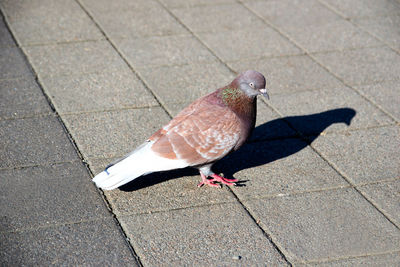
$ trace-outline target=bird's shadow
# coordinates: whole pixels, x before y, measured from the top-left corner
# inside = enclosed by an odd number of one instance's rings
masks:
[[[279,159],[287,157],[300,151],[315,140],[326,128],[335,123],[344,123],[349,126],[356,113],[355,109],[347,108],[339,108],[319,113],[299,116],[292,116],[276,119],[265,123],[256,127],[248,143],[236,152],[232,153],[215,164],[213,169],[216,173],[223,172],[226,177],[233,177],[235,173],[244,169],[260,166]],[[151,174],[140,177],[127,184],[120,187],[121,191],[133,191],[169,180],[178,178],[184,176],[198,175],[198,170],[190,168],[176,170],[156,173]],[[238,184],[243,186],[243,183]]]

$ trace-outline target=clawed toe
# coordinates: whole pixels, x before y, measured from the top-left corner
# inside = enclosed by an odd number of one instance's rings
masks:
[[[233,178],[233,179],[222,177],[221,177],[224,181],[229,182],[237,182],[240,180]]]
[[[206,184],[212,187],[217,187],[221,188],[222,187],[218,184],[213,183],[214,180],[210,180],[206,179],[206,181],[203,181],[201,182],[196,186],[201,187]]]
[[[233,183],[239,181],[236,179],[230,179],[214,174],[210,176],[214,179],[214,180],[223,184],[229,185],[230,186],[235,185],[237,184]]]

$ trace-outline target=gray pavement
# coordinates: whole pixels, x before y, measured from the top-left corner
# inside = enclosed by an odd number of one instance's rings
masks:
[[[400,117],[400,0],[249,0],[243,1],[129,0],[0,0],[0,205],[2,212],[0,223],[0,262],[2,266],[29,265],[83,265],[150,266],[190,265],[201,266],[265,266],[285,265],[302,266],[400,266]],[[91,177],[112,161],[133,149],[194,99],[228,83],[237,73],[247,69],[255,69],[266,75],[271,101],[259,100],[257,126],[248,144],[216,165],[214,170],[241,179],[245,186],[218,189],[196,186],[200,178],[195,171],[188,169],[149,175],[113,191],[102,192],[91,183]]]

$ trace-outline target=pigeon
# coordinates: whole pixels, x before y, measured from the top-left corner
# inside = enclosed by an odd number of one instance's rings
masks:
[[[142,144],[126,156],[107,166],[105,170],[94,177],[93,181],[100,189],[109,190],[117,188],[139,177],[150,173],[190,167],[198,168],[202,181],[198,184],[198,188],[204,185],[220,188],[220,184],[230,185],[236,185],[237,179],[229,179],[214,173],[211,168],[214,163],[230,153],[239,149],[247,140],[255,126],[256,114],[256,95],[263,95],[269,100],[265,77],[257,71],[249,70],[238,75],[230,84],[196,100],[184,109],[166,125],[153,134]]]

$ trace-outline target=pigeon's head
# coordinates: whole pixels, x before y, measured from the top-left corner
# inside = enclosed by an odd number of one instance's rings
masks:
[[[269,100],[269,96],[267,92],[266,85],[266,80],[264,76],[260,73],[256,71],[252,70],[249,70],[242,73],[235,79],[239,86],[241,90],[245,92],[249,97],[254,97],[261,94],[267,98]]]

